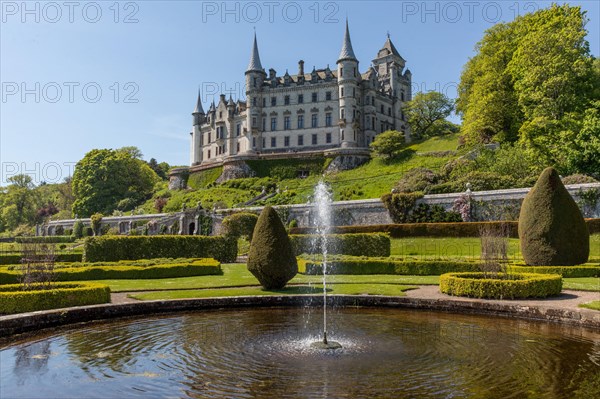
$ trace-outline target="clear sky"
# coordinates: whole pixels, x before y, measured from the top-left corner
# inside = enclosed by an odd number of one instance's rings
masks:
[[[363,72],[384,43],[388,32],[413,74],[413,92],[439,90],[454,98],[461,70],[483,33],[496,22],[513,20],[517,15],[548,6],[551,2],[497,1],[269,1],[243,2],[202,1],[61,1],[54,2],[34,1],[1,1],[0,80],[2,85],[0,104],[0,185],[11,175],[22,172],[31,174],[35,181],[59,182],[72,171],[74,164],[93,148],[116,148],[133,145],[139,147],[147,160],[152,157],[176,165],[188,165],[192,113],[199,86],[203,89],[205,110],[219,92],[232,93],[235,99],[243,98],[244,72],[249,60],[253,32],[255,28],[264,69],[274,68],[279,75],[296,73],[299,59],[305,60],[305,69],[334,67],[342,44],[345,17],[349,19],[353,47]],[[571,5],[580,5],[588,12],[588,38],[593,55],[600,55],[600,8],[597,1],[571,1]]]

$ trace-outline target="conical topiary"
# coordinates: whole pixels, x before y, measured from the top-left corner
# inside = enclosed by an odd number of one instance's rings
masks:
[[[579,208],[562,183],[557,171],[551,167],[544,170],[531,190],[526,196],[521,207],[518,228],[522,255],[527,265],[545,265],[549,266],[562,265],[575,265],[587,262],[589,254],[589,234],[587,226]]]
[[[280,289],[284,287],[288,281],[294,277],[298,271],[296,258],[290,241],[284,226],[275,210],[272,207],[268,206],[264,208],[259,217],[254,230],[249,251],[247,265],[248,269],[259,281],[264,288],[269,289]]]

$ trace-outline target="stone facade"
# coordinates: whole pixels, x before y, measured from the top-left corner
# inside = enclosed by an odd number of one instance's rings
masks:
[[[403,103],[411,100],[411,72],[405,68],[405,61],[398,52],[389,37],[372,62],[371,66],[362,74],[359,70],[359,63],[353,51],[347,23],[342,47],[335,70],[328,68],[314,69],[306,74],[304,70],[304,61],[299,61],[297,74],[291,75],[287,72],[281,77],[272,69],[267,73],[262,66],[255,34],[250,61],[245,74],[246,102],[236,101],[221,94],[218,104],[212,103],[205,114],[202,104],[200,92],[193,115],[193,127],[191,143],[191,166],[221,165],[233,159],[250,159],[259,155],[284,153],[294,157],[301,157],[303,152],[339,149],[366,149],[379,133],[391,129],[403,131],[409,139],[408,125],[402,110]]]

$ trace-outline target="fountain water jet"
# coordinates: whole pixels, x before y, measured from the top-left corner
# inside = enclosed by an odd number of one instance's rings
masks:
[[[316,209],[316,214],[313,223],[316,229],[316,239],[321,248],[322,259],[323,285],[323,340],[314,342],[310,346],[320,349],[338,349],[342,347],[338,342],[328,341],[327,336],[327,271],[328,239],[329,229],[331,225],[331,206],[332,198],[327,186],[323,181],[320,181],[315,188],[314,197],[314,202]]]

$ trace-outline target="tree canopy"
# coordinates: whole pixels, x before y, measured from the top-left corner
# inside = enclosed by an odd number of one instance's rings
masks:
[[[147,163],[134,157],[131,151],[104,149],[96,149],[89,152],[76,165],[72,181],[73,191],[76,199],[73,205],[73,213],[81,217],[88,217],[94,213],[99,212],[105,214],[111,214],[117,207],[122,200],[129,199],[137,205],[151,196],[154,185],[159,179],[155,172],[149,167]]]
[[[405,142],[405,138],[404,133],[399,132],[394,130],[390,130],[379,134],[376,136],[374,140],[370,145],[373,150],[376,154],[385,158],[392,158],[400,153],[400,152],[404,147]]]
[[[451,114],[454,109],[454,101],[450,99],[442,93],[433,91],[425,93],[417,93],[412,100],[406,103],[404,107],[404,111],[410,125],[412,135],[417,138],[428,137],[457,131],[457,127],[445,119]]]
[[[578,7],[555,4],[548,8],[519,17],[512,22],[498,24],[488,30],[476,48],[477,54],[465,65],[461,78],[457,103],[457,110],[463,117],[462,131],[465,142],[472,145],[494,141],[501,142],[517,142],[534,156],[538,157],[548,164],[555,165],[561,173],[600,173],[600,163],[597,155],[600,151],[598,114],[600,67],[597,60],[590,53],[585,26],[587,19],[585,13]]]

